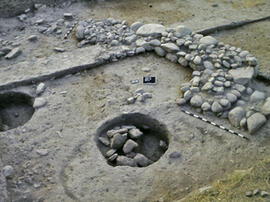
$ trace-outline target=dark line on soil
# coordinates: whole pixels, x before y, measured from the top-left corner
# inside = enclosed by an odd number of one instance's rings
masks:
[[[0,85],[0,91],[5,90],[9,90],[20,86],[29,85],[44,81],[51,80],[63,77],[70,74],[75,74],[82,71],[92,69],[108,63],[113,63],[110,61],[105,61],[101,58],[97,58],[95,62],[87,64],[76,66],[70,68],[47,74],[40,76],[34,76],[34,77],[23,80],[10,82],[3,85]],[[270,19],[270,16],[253,20],[246,20],[238,22],[234,22],[230,24],[226,25],[223,25],[203,30],[196,32],[201,34],[206,33],[212,33],[218,31],[225,30],[231,28],[226,28],[226,26],[229,26],[234,28],[247,24],[264,20],[269,19]],[[257,77],[257,79],[270,82],[270,74],[265,73],[261,72],[258,72]],[[242,22],[242,25],[238,25],[241,24]]]
[[[196,33],[206,35],[212,34],[217,32],[222,31],[234,29],[245,25],[262,21],[270,19],[270,16],[268,16],[264,17],[255,19],[249,19],[233,22],[232,22],[228,24],[219,25],[214,27],[203,29],[196,32]]]
[[[70,74],[74,74],[78,72],[90,69],[97,67],[106,63],[102,60],[98,60],[98,58],[95,62],[88,64],[81,65],[72,67],[71,68],[55,72],[52,73],[34,77],[23,80],[11,82],[8,83],[0,86],[0,90],[8,90],[17,87],[25,85],[30,85],[35,83],[42,82],[47,80],[54,79],[58,78],[63,77]]]

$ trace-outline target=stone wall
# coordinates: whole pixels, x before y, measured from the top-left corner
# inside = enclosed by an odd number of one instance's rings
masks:
[[[0,17],[11,17],[20,14],[26,10],[28,8],[33,8],[34,4],[36,3],[40,3],[48,5],[55,5],[62,2],[67,1],[65,0],[0,0]]]

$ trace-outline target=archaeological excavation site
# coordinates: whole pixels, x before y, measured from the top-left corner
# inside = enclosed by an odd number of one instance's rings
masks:
[[[0,0],[0,202],[198,202],[243,202],[270,201],[270,9],[270,0],[264,0],[73,0]]]

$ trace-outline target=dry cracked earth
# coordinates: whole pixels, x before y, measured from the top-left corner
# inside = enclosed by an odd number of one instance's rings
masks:
[[[0,100],[1,104],[0,165],[4,177],[0,178],[0,201],[121,201],[125,202],[140,201],[176,201],[182,199],[191,191],[207,185],[236,169],[246,169],[269,154],[269,145],[270,125],[268,120],[261,129],[250,135],[247,131],[233,127],[227,119],[219,118],[211,113],[203,113],[185,104],[183,108],[206,118],[227,128],[232,129],[248,137],[248,141],[197,119],[182,112],[176,102],[182,95],[181,86],[192,79],[192,69],[181,66],[149,52],[122,59],[103,65],[97,58],[106,56],[109,48],[101,44],[89,44],[79,48],[76,34],[77,22],[92,18],[97,20],[111,17],[121,20],[127,20],[128,26],[137,20],[146,23],[159,23],[171,28],[183,24],[195,31],[210,27],[250,18],[258,18],[266,16],[270,10],[270,3],[266,0],[247,1],[239,0],[233,2],[208,0],[200,1],[121,1],[116,1],[95,1],[76,3],[66,3],[53,8],[42,5],[36,5],[36,9],[29,12],[24,16],[0,19],[0,36],[2,45],[11,49],[19,47],[22,52],[10,60],[0,56]],[[145,167],[121,166],[112,166],[106,159],[97,139],[97,135],[105,126],[106,130],[122,125],[134,125],[142,130],[148,127],[165,132],[168,139],[164,154],[155,162]],[[269,20],[265,20],[231,30],[212,34],[216,39],[248,51],[257,58],[260,71],[269,73]],[[137,101],[133,104],[128,104],[127,99],[134,96],[140,87],[152,96],[143,102]],[[251,87],[270,95],[269,81],[254,80]],[[142,84],[142,77],[148,75],[156,76],[158,82],[154,85]],[[152,149],[158,145],[151,138],[143,143]],[[126,123],[121,117],[129,114],[136,116]],[[138,153],[144,153],[150,160],[152,155],[138,149]],[[73,30],[65,40],[64,35],[75,25]],[[68,16],[64,17],[64,13],[72,13],[72,19]],[[116,118],[120,118],[116,124],[112,124]],[[123,155],[121,148],[117,153]],[[137,114],[145,115],[138,118]]]

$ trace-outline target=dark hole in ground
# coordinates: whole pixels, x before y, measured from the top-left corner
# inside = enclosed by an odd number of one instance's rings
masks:
[[[34,112],[33,103],[33,98],[30,96],[26,94],[18,92],[7,92],[5,93],[0,93],[0,131],[4,131],[15,128],[19,126],[23,125],[29,120],[30,120]]]
[[[159,160],[161,156],[165,153],[168,148],[169,142],[169,132],[164,124],[161,123],[157,120],[147,115],[142,114],[138,113],[132,113],[130,114],[123,114],[117,117],[107,121],[100,127],[97,130],[95,136],[95,140],[99,149],[107,161],[109,165],[116,166],[124,166],[141,167],[145,167]],[[115,149],[112,142],[117,143],[115,134],[120,134],[120,139],[118,140],[124,142],[119,146]],[[140,136],[135,138],[132,132],[142,133]],[[112,137],[108,137],[107,132],[110,131],[113,135]],[[129,153],[128,151],[132,146],[137,145]],[[102,138],[102,141],[99,139]]]

